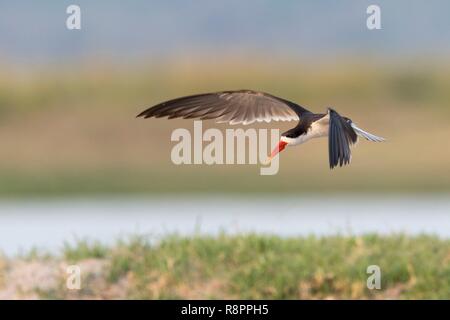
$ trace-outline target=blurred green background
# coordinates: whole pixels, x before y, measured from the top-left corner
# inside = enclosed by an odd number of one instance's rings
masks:
[[[191,5],[179,0],[171,3],[138,0],[126,5],[118,1],[80,1],[82,30],[67,30],[65,26],[67,1],[30,3],[23,1],[0,4],[0,63],[0,197],[16,196],[126,194],[144,194],[181,192],[238,193],[359,192],[448,192],[450,184],[450,153],[446,140],[450,132],[450,44],[450,26],[446,14],[450,9],[447,1],[380,1],[382,30],[368,30],[366,25],[368,1],[347,0],[342,3],[294,1],[279,4],[272,1],[220,3],[202,0]],[[326,138],[283,152],[278,175],[259,176],[259,166],[174,166],[170,160],[170,134],[174,128],[192,128],[192,121],[143,120],[134,118],[143,109],[165,100],[189,94],[234,89],[262,90],[296,102],[315,112],[325,112],[327,107],[333,107],[365,129],[388,139],[384,145],[362,142],[354,149],[352,166],[332,171],[328,170]],[[264,127],[289,129],[294,123],[273,123]],[[208,121],[204,126],[228,127]],[[410,11],[407,17],[402,9],[406,4]]]
[[[307,64],[295,59],[268,60],[242,56],[234,58],[228,57],[215,62],[192,59],[160,62],[157,66],[150,61],[134,66],[123,67],[100,63],[86,63],[75,68],[50,68],[43,70],[19,72],[7,66],[1,69],[8,70],[0,79],[0,194],[4,196],[15,195],[96,194],[103,193],[230,192],[272,192],[276,193],[372,191],[383,192],[425,192],[448,191],[450,186],[450,152],[445,139],[450,135],[450,65],[446,61],[409,64],[400,62],[390,63],[377,61],[370,64],[358,59],[341,59],[338,65],[328,62]],[[327,106],[333,107],[365,129],[388,138],[384,145],[362,141],[354,148],[352,166],[329,171],[326,139],[314,140],[300,147],[289,149],[281,155],[279,173],[274,176],[259,176],[259,165],[174,165],[170,159],[170,150],[176,143],[170,141],[171,132],[178,127],[193,129],[193,120],[135,119],[136,115],[145,108],[167,99],[195,93],[242,88],[261,90],[292,100],[316,112],[325,112]],[[295,124],[275,122],[261,127],[287,129]],[[203,126],[227,129],[227,125],[206,121]]]

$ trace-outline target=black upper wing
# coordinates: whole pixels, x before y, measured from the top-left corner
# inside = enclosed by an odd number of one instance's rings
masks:
[[[302,114],[310,112],[304,108],[292,102],[271,95],[266,93],[247,90],[241,90],[237,91],[229,91],[201,94],[178,98],[161,103],[146,110],[137,116],[147,118],[153,117],[184,118],[217,119],[217,122],[228,122],[231,124],[250,124],[256,121],[260,122],[264,121],[268,122],[273,121],[286,121],[299,120]]]
[[[340,116],[337,112],[330,108],[328,112],[329,116],[329,160],[330,168],[332,169],[338,165],[342,166],[350,163],[351,158],[351,154],[350,145],[355,143],[357,140],[357,136],[351,125],[347,120]]]

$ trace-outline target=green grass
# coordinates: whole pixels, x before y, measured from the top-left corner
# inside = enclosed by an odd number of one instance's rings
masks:
[[[106,258],[108,251],[107,247],[103,245],[97,241],[92,242],[85,239],[79,239],[75,243],[65,242],[63,250],[65,260],[69,262],[79,261],[79,260],[91,258],[97,259]]]
[[[248,299],[320,299],[328,298],[339,299],[450,299],[450,241],[424,235],[412,237],[404,235],[379,236],[374,234],[361,236],[296,237],[282,238],[275,236],[250,234],[237,236],[223,234],[219,236],[200,236],[188,237],[170,236],[158,240],[145,237],[136,237],[130,240],[122,241],[107,249],[97,243],[82,242],[64,249],[64,257],[75,263],[94,258],[108,261],[102,277],[107,285],[103,284],[103,289],[126,283],[121,292],[126,292],[125,298],[152,299],[180,298],[191,299],[218,299],[225,298]],[[80,298],[87,292],[91,293],[84,298],[102,297],[102,293],[94,288],[99,282],[86,280],[82,291],[70,294],[62,287],[57,291],[50,292],[53,298]],[[369,265],[378,265],[381,269],[381,290],[369,290],[366,286],[367,276],[366,270]]]

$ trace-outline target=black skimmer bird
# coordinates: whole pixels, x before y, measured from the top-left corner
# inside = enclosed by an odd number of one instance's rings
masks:
[[[194,95],[178,98],[161,103],[143,111],[136,117],[152,118],[168,117],[168,119],[179,118],[189,119],[198,118],[202,120],[215,119],[220,123],[241,124],[247,125],[255,122],[286,121],[299,121],[295,127],[283,133],[277,146],[272,152],[268,160],[269,161],[287,146],[292,146],[304,143],[311,139],[328,136],[329,164],[331,169],[337,166],[341,166],[351,163],[351,153],[350,146],[356,143],[359,136],[371,141],[380,142],[386,140],[360,129],[351,119],[342,116],[329,107],[326,113],[316,114],[293,102],[272,95],[267,93],[249,90],[239,90],[237,91],[227,91]]]

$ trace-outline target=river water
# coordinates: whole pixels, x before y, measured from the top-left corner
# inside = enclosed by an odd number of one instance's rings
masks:
[[[203,234],[258,232],[283,236],[308,235],[352,234],[375,233],[385,234],[401,232],[408,234],[428,233],[450,238],[450,199],[449,195],[431,196],[405,196],[399,197],[348,195],[349,196],[299,197],[282,198],[278,197],[251,198],[211,197],[204,199],[200,196],[180,198],[169,197],[144,199],[140,198],[67,199],[55,200],[0,200],[0,251],[7,255],[24,253],[33,248],[56,253],[63,245],[64,241],[70,242],[79,239],[99,240],[107,244],[114,243],[116,239],[136,234],[148,234],[157,238],[166,234],[177,233],[182,235]]]

